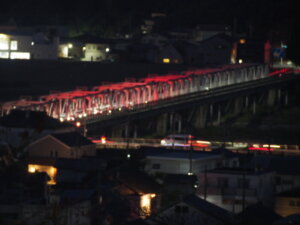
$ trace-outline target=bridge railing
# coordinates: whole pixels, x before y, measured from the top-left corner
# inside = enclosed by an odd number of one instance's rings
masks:
[[[159,76],[145,78],[138,82],[126,82],[101,86],[93,89],[91,91],[83,90],[78,90],[70,92],[59,93],[41,97],[39,101],[35,102],[25,101],[15,101],[1,105],[1,115],[8,114],[14,108],[26,110],[45,111],[49,116],[62,120],[60,121],[68,120],[70,121],[84,118],[85,117],[92,117],[95,115],[102,115],[114,113],[120,111],[131,110],[137,106],[146,104],[169,98],[201,91],[206,91],[210,89],[263,78],[268,76],[268,66],[259,64],[247,65],[229,65],[217,68],[197,70],[186,71],[179,74],[170,74]]]

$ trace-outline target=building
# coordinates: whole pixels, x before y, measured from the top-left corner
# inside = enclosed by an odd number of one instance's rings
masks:
[[[209,65],[213,66],[218,65],[224,65],[228,64],[235,63],[235,52],[234,54],[235,47],[233,38],[225,34],[218,34],[205,39],[201,42],[200,41],[200,46],[198,49],[198,55],[199,53],[202,59],[201,64],[205,65]]]
[[[144,35],[140,37],[129,47],[128,56],[131,61],[148,62],[152,63],[165,64],[180,64],[184,62],[182,56],[172,43],[170,42],[169,38],[164,35],[156,33],[150,33]]]
[[[5,59],[39,59],[56,60],[58,51],[59,39],[58,37],[54,36],[50,38],[45,35],[44,33],[40,32],[32,33],[34,32],[22,32],[12,31],[10,32],[0,33],[0,58]]]
[[[84,156],[95,156],[96,152],[96,148],[95,144],[91,142],[91,141],[80,134],[76,132],[69,132],[67,133],[55,133],[47,135],[38,139],[32,143],[27,147],[27,152],[28,150],[29,157],[35,157],[58,158],[70,158],[74,159],[83,157]]]
[[[160,207],[160,199],[161,185],[154,181],[154,179],[137,168],[138,166],[131,162],[133,164],[126,165],[126,164],[117,168],[109,173],[108,172],[110,181],[114,183],[114,191],[115,191],[128,200],[130,207],[130,215],[131,219],[144,218],[149,216],[157,212]]]
[[[275,199],[274,210],[280,215],[284,217],[286,217],[295,214],[299,214],[300,212],[300,188],[294,188],[296,189],[289,190],[276,195]]]
[[[193,35],[193,39],[196,41],[200,42],[204,40],[208,39],[214,36],[221,34],[225,34],[229,36],[233,36],[232,35],[231,27],[229,25],[213,24],[198,24],[194,30]]]
[[[59,51],[58,56],[61,58],[66,58],[74,60],[97,62],[103,61],[110,60],[110,52],[112,47],[114,43],[114,40],[108,39],[104,39],[93,36],[87,35],[83,35],[78,37],[70,38],[66,38],[62,40],[59,46]]]
[[[233,214],[223,209],[200,198],[192,194],[185,197],[177,203],[160,212],[156,215],[146,220],[149,225],[157,225],[161,224],[170,225],[177,224],[186,225],[195,224],[218,225],[229,225],[234,224],[234,218]]]
[[[203,172],[198,175],[199,185],[197,193],[200,197],[218,206],[235,213],[239,213],[248,206],[255,203],[260,202],[269,207],[273,202],[273,192],[275,172],[257,171],[253,169],[233,168],[221,168]]]
[[[259,225],[272,225],[279,220],[283,218],[282,217],[274,212],[271,208],[265,207],[262,203],[258,202],[258,203],[248,206],[245,210],[235,216],[238,222],[237,225],[254,225],[252,224]]]
[[[145,161],[146,159],[145,171],[150,174],[162,173],[167,174],[197,174],[205,170],[210,170],[222,165],[222,157],[219,155],[211,154],[203,152],[198,152],[190,150],[182,151],[176,151],[159,154],[150,154],[146,156]]]
[[[300,187],[300,161],[298,157],[290,156],[269,155],[265,156],[263,155],[259,155],[254,157],[251,161],[250,166],[254,168],[267,170],[271,170],[276,172],[275,177],[275,192],[278,194],[295,188]]]
[[[62,123],[60,121],[48,116],[45,112],[32,111],[12,110],[9,115],[3,116],[0,120],[0,138],[7,143],[13,147],[17,148],[21,146],[23,147],[26,146],[37,139],[48,134],[56,132],[66,132],[75,130],[75,128],[72,124]]]

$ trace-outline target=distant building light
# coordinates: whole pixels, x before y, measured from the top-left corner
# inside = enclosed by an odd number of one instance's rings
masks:
[[[105,51],[105,52],[109,52],[110,50],[110,48],[106,48]]]
[[[163,63],[170,63],[170,59],[168,58],[163,58]]]
[[[30,53],[28,52],[11,52],[10,57],[10,59],[30,59]]]
[[[8,39],[8,35],[4,34],[1,34],[0,32],[0,39]]]
[[[241,44],[245,44],[246,43],[246,39],[242,38],[239,40],[240,45]]]
[[[28,172],[31,173],[35,173],[36,172],[36,168],[32,167],[29,166],[28,168]]]
[[[131,157],[131,155],[129,154],[127,154],[127,159],[130,159]]]
[[[17,50],[18,46],[18,42],[16,40],[12,40],[10,43],[10,49],[13,50]]]
[[[242,64],[243,62],[242,58],[241,60],[240,58],[238,61],[239,64]]]
[[[188,172],[189,177],[190,176],[194,174],[192,172]]]
[[[32,40],[31,45],[32,46],[35,44]]]
[[[71,43],[69,43],[68,46],[68,48],[73,48],[73,44]]]
[[[84,52],[86,49],[85,45],[82,49]]]
[[[80,127],[81,125],[81,124],[78,120],[76,123],[76,127]]]

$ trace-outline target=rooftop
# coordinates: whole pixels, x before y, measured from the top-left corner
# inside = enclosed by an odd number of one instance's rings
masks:
[[[65,144],[71,147],[87,145],[95,145],[91,141],[82,135],[77,132],[69,132],[65,133],[54,133],[50,135],[52,136]]]
[[[187,150],[183,151],[170,152],[159,154],[151,154],[151,153],[147,155],[147,158],[154,158],[163,159],[161,158],[173,160],[180,159],[190,159],[197,160],[212,159],[220,157],[220,155],[202,152],[192,151]]]
[[[234,175],[239,174],[243,174],[243,173],[247,175],[257,175],[264,174],[272,172],[271,170],[259,170],[252,168],[245,168],[237,167],[233,168],[225,167],[223,168],[219,168],[209,171],[211,173],[223,174]]]
[[[277,196],[280,197],[287,197],[296,198],[300,198],[300,187],[299,187],[286,191],[283,192],[278,194]]]

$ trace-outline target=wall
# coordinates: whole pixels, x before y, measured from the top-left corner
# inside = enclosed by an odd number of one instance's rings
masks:
[[[60,143],[52,137],[51,136],[47,136],[30,145],[28,148],[29,156],[32,157],[56,157],[69,158],[73,158],[75,157],[74,153],[72,153],[70,148]]]

